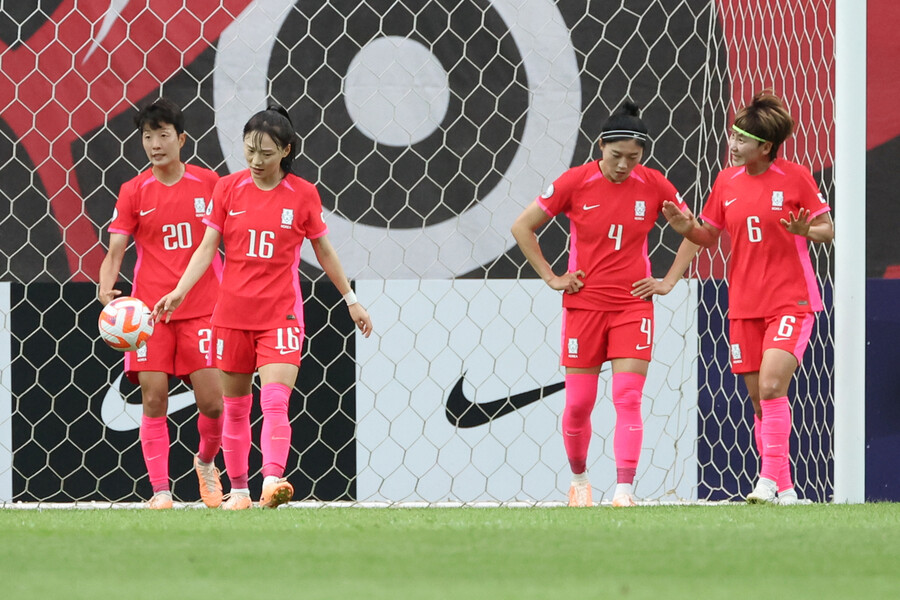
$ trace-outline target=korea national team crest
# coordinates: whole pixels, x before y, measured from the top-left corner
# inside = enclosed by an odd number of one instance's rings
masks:
[[[203,197],[194,198],[194,206],[195,214],[198,218],[204,216],[207,212],[205,200]]]
[[[282,212],[281,221],[281,227],[286,229],[290,229],[292,225],[294,217],[294,213],[293,209],[289,209],[285,208]]]
[[[783,207],[784,200],[783,191],[773,191],[771,200],[772,206],[772,210],[780,211]]]
[[[146,362],[147,358],[147,344],[144,344],[135,351],[136,359],[139,362]]]
[[[635,200],[634,217],[635,220],[644,220],[646,213],[646,206],[645,201],[641,200]]]
[[[742,362],[742,354],[741,349],[739,344],[731,344],[731,352],[733,363],[737,364]]]

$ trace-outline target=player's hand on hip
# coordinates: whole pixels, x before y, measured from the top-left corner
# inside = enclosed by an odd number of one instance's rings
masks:
[[[810,224],[809,220],[811,213],[811,211],[807,209],[799,209],[796,218],[792,212],[789,213],[789,220],[784,219],[780,219],[781,224],[786,228],[788,232],[805,237],[808,235],[810,228]]]
[[[585,272],[581,270],[573,272],[568,272],[561,276],[554,276],[547,282],[550,287],[555,290],[562,291],[569,294],[573,294],[579,291],[585,285],[582,280],[585,276]]]
[[[373,328],[371,318],[368,312],[362,305],[358,303],[348,306],[351,317],[363,336],[367,338],[371,335]]]
[[[178,293],[173,291],[161,297],[154,307],[151,314],[151,319],[156,323],[165,314],[165,322],[168,323],[174,310],[183,302],[184,295]]]
[[[105,306],[114,299],[122,293],[120,290],[114,289],[107,290],[98,290],[98,300]]]
[[[663,215],[674,230],[680,234],[684,235],[692,230],[695,224],[695,219],[691,211],[686,207],[683,212],[675,203],[668,201],[664,201],[662,209]]]
[[[650,298],[654,295],[665,295],[669,293],[673,286],[663,280],[658,280],[652,277],[642,279],[634,283],[631,295],[645,300]]]

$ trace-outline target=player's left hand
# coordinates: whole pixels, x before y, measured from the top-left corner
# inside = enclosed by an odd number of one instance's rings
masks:
[[[663,280],[658,280],[652,277],[642,279],[632,284],[631,295],[643,299],[649,299],[654,295],[667,295],[670,291],[674,287]]]
[[[788,232],[805,237],[809,234],[810,226],[809,220],[811,213],[811,211],[807,209],[799,209],[797,216],[794,216],[793,212],[789,212],[789,220],[784,219],[780,219],[781,224],[785,226]]]
[[[368,338],[371,334],[373,330],[372,322],[368,312],[361,304],[358,302],[348,307],[352,319],[363,335],[364,337]]]

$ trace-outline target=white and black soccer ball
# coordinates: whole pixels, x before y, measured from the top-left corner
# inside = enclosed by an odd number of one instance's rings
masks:
[[[100,336],[110,347],[123,352],[134,351],[143,346],[151,336],[154,328],[149,307],[139,299],[131,296],[124,296],[115,299],[108,303],[101,312],[98,321],[98,325]]]

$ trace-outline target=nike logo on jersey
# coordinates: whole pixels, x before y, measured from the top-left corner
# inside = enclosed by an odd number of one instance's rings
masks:
[[[635,346],[636,350],[643,350],[651,347],[649,346],[651,345],[637,345]]]
[[[468,400],[463,391],[464,374],[462,375],[446,399],[445,415],[450,424],[459,428],[471,428],[486,424],[493,420],[513,412],[552,394],[564,389],[565,383],[558,383],[538,388],[496,400],[478,403]]]
[[[583,206],[583,210],[586,211],[588,211],[598,207],[602,205],[598,204],[594,205],[589,205],[585,204]]]
[[[785,337],[775,336],[774,338],[773,336],[773,341],[784,341],[789,340],[792,338],[790,337]]]
[[[228,216],[235,216],[246,213],[247,212],[246,210],[242,211],[237,211],[229,210]]]
[[[151,208],[153,209],[145,210],[140,210],[140,216],[146,216],[146,215],[151,213],[157,209],[155,208]]]
[[[724,206],[726,206],[726,207],[733,203],[738,199],[736,198],[731,198],[733,199],[724,202]]]

